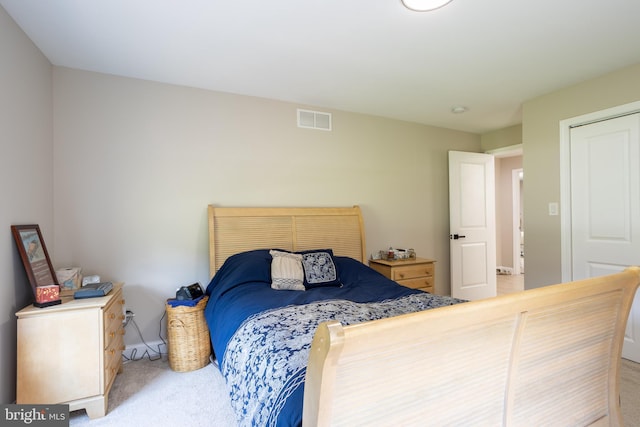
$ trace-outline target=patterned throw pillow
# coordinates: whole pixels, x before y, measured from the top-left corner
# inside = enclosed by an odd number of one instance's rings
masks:
[[[302,255],[274,250],[269,250],[272,257],[271,270],[271,280],[272,278],[271,288],[279,290],[300,290],[304,291],[306,289],[303,283],[304,273],[302,266]]]
[[[309,289],[322,286],[341,286],[338,271],[333,257],[333,253],[331,249],[318,250],[298,252],[302,257],[302,263],[304,271],[304,285],[306,289]]]

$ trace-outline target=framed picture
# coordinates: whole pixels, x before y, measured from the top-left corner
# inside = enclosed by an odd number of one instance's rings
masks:
[[[44,307],[61,303],[56,275],[51,262],[43,239],[38,225],[13,225],[11,227],[14,238],[36,300],[34,305],[38,307]]]

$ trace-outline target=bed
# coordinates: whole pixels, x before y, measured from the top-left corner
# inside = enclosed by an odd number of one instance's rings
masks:
[[[225,377],[240,425],[314,426],[343,425],[623,425],[619,409],[619,364],[626,320],[640,277],[640,269],[633,267],[609,276],[543,288],[471,303],[401,287],[366,266],[366,248],[360,208],[223,208],[208,206],[211,280],[206,290],[210,298],[205,311],[214,352]],[[332,267],[340,279],[328,285],[311,286],[295,290],[275,290],[271,287],[279,273],[271,275],[276,260],[306,255],[311,258],[330,249]]]

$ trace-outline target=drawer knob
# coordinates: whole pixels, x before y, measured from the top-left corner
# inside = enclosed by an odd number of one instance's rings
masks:
[[[115,337],[115,333],[114,332],[110,332],[109,335],[110,339],[111,338]]]
[[[116,316],[115,313],[111,313],[109,316],[110,319],[115,319]]]
[[[404,278],[405,274],[403,273],[399,273],[399,277],[402,278]]]

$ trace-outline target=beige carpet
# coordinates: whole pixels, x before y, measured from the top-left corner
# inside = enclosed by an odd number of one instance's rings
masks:
[[[640,364],[623,359],[622,364],[620,383],[621,404],[625,427],[640,427]]]
[[[183,373],[178,373],[171,370],[166,359],[152,361],[144,359],[125,364],[123,373],[117,376],[111,391],[109,402],[109,410],[106,417],[90,420],[84,410],[71,412],[70,426],[102,427],[107,426],[119,427],[127,425],[139,427],[154,426],[172,426],[195,427],[199,426],[238,427],[229,402],[226,385],[217,367],[211,364],[199,370]],[[621,374],[621,403],[625,427],[640,427],[640,365],[623,359]]]
[[[126,426],[142,427],[153,426],[166,426],[197,427],[201,426],[236,427],[235,417],[231,407],[225,382],[217,367],[210,364],[199,370],[181,373],[172,371],[166,359],[153,360],[144,359],[126,363],[121,374],[117,375],[109,397],[108,411],[105,417],[90,420],[84,410],[75,411],[70,414],[70,426],[102,427],[107,426],[119,427]]]

